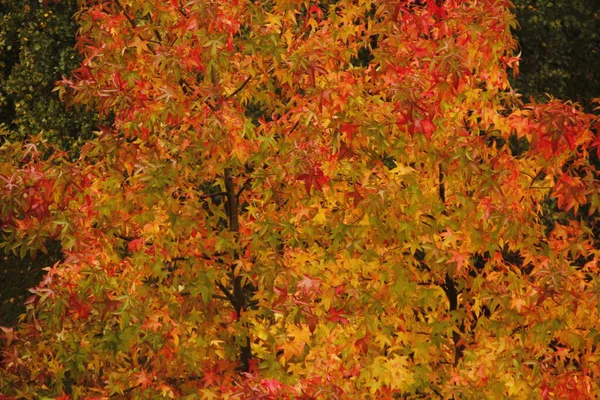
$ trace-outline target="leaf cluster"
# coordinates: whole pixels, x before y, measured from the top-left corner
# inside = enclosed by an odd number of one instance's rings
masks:
[[[70,103],[91,106],[115,121],[83,146],[76,161],[38,139],[2,146],[0,196],[5,247],[23,253],[44,244],[36,238],[60,238],[66,259],[52,266],[34,293],[22,324],[3,330],[0,387],[11,396],[131,397],[352,398],[521,396],[594,398],[598,393],[598,251],[588,216],[596,216],[600,205],[598,171],[590,159],[600,143],[597,118],[568,102],[523,104],[508,82],[508,69],[518,66],[517,45],[509,30],[516,26],[507,1],[298,1],[157,2],[142,0],[121,0],[113,2],[88,1],[79,15],[78,48],[84,59],[79,68],[61,81],[60,96]],[[544,221],[548,201],[555,201],[563,216],[547,227]]]

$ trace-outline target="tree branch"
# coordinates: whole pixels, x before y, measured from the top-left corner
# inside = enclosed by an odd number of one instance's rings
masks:
[[[249,76],[242,84],[241,86],[240,86],[230,94],[225,97],[225,100],[227,100],[238,94],[250,81],[252,78],[252,76]]]
[[[130,17],[123,6],[120,2],[121,1],[117,0],[115,1],[118,7],[122,10],[123,14],[128,21],[131,26],[133,31],[135,32],[135,31],[138,27],[134,20]],[[159,40],[159,42],[155,42],[150,40],[148,42],[158,43],[159,44],[161,43],[161,39],[160,35],[156,29],[154,29],[155,37],[156,35]],[[147,47],[153,55],[157,55],[154,49],[149,45]],[[145,41],[139,32],[135,35],[143,42]]]
[[[202,195],[201,194],[200,199],[204,200],[208,198],[223,196],[229,196],[229,193],[227,192],[219,192],[215,193]]]
[[[227,213],[229,221],[229,230],[232,232],[239,232],[238,207],[238,200],[233,179],[231,168],[225,168],[225,184],[227,196]]]
[[[236,300],[235,298],[224,285],[219,282],[216,282],[216,284],[230,302],[234,307],[235,309]]]

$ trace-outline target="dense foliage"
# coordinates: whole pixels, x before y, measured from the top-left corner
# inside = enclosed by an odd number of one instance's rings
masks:
[[[562,99],[571,99],[582,103],[591,109],[591,100],[600,96],[600,76],[598,65],[600,65],[600,2],[593,0],[556,0],[548,1],[514,0],[515,10],[519,25],[515,32],[519,41],[522,60],[520,64],[520,75],[514,80],[514,87],[527,98],[532,95],[539,101],[546,100],[546,93]]]
[[[5,249],[0,256],[0,326],[10,326],[15,325],[26,310],[26,301],[31,294],[29,289],[38,285],[42,280],[45,274],[45,268],[54,263],[62,258],[62,252],[59,240],[51,240],[46,243],[46,252],[41,251],[21,257],[20,254],[15,254],[9,249]]]
[[[77,25],[73,17],[77,9],[77,0],[63,0],[59,2],[43,2],[36,0],[0,0],[0,134],[14,140],[20,139],[43,132],[44,137],[57,143],[66,148],[70,148],[75,144],[91,137],[96,123],[94,116],[81,110],[67,109],[52,90],[56,81],[64,75],[70,75],[72,69],[78,65],[80,57],[74,48]]]
[[[513,17],[505,0],[426,2],[406,1],[207,1],[197,2],[123,0],[82,4],[78,47],[85,58],[80,68],[62,81],[61,96],[70,102],[95,108],[115,121],[84,146],[77,161],[35,136],[30,141],[9,143],[0,148],[0,204],[5,246],[22,252],[39,250],[49,238],[61,238],[67,259],[52,266],[30,300],[26,322],[3,330],[0,388],[5,394],[28,398],[66,394],[75,398],[126,396],[281,398],[348,398],[518,396],[592,398],[599,394],[598,250],[583,212],[596,216],[600,204],[598,172],[588,159],[600,146],[596,119],[570,103],[522,104],[508,83],[507,70],[516,65]],[[556,202],[562,217],[544,225],[544,207],[549,198]]]
[[[44,138],[58,144],[65,149],[75,150],[83,141],[92,137],[92,131],[96,126],[96,118],[82,109],[71,108],[67,109],[53,90],[56,82],[78,65],[81,58],[74,48],[77,25],[74,17],[77,7],[77,0],[63,0],[59,3],[34,0],[0,0],[0,142],[24,140],[27,136],[42,134]],[[54,243],[48,243],[49,254],[38,253],[22,258],[10,252],[1,258],[0,267],[0,325],[13,325],[25,309],[24,302],[28,295],[27,289],[36,285],[40,282],[44,267],[61,258],[61,248]]]

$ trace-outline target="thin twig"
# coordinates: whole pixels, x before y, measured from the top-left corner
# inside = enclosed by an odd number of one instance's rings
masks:
[[[236,95],[249,83],[252,78],[252,76],[250,76],[242,83],[243,84],[239,87],[233,92],[224,98],[227,100]]]
[[[137,28],[137,24],[133,20],[127,13],[125,9],[122,5],[119,0],[117,0],[115,1],[118,6],[123,12],[124,15],[134,30],[135,29]]]
[[[134,32],[138,28],[136,23],[135,22],[128,14],[125,9],[122,5],[119,0],[116,0],[116,3],[121,10],[122,10],[123,14],[130,24]],[[156,55],[156,53],[154,49],[148,43],[147,47],[150,52],[154,55]],[[138,31],[137,36],[143,43],[145,40]],[[160,34],[154,28],[154,32],[157,37],[160,41]],[[157,43],[157,42],[150,40],[147,42]],[[162,44],[159,41],[158,44]]]
[[[300,121],[297,121],[293,126],[289,132],[288,135],[291,135],[295,130],[298,126]]]
[[[243,191],[248,189],[250,188],[250,184],[252,180],[252,178],[248,178],[240,188],[237,193],[236,196],[239,197]]]
[[[179,2],[179,6],[178,10],[181,14],[182,15],[186,18],[189,18],[188,14],[185,12],[182,4],[180,0]]]

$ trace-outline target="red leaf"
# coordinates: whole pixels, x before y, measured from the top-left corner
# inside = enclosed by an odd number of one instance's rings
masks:
[[[144,241],[142,238],[138,238],[133,240],[128,243],[128,250],[130,253],[134,253],[140,251],[144,246]]]
[[[134,375],[136,378],[136,384],[140,386],[141,386],[142,389],[145,389],[152,384],[152,379],[142,368],[141,372],[138,373]]]
[[[318,19],[322,19],[323,17],[323,12],[319,6],[317,5],[312,5],[309,10],[309,14],[316,13]]]
[[[208,386],[212,386],[216,385],[220,383],[222,379],[223,378],[212,369],[211,370],[207,370],[203,372],[203,374],[202,381]]]
[[[310,191],[313,186],[318,190],[322,192],[322,185],[329,182],[329,177],[325,176],[323,172],[320,168],[320,163],[318,163],[307,173],[302,174],[297,177],[297,180],[304,181],[306,190],[309,195]]]
[[[414,123],[415,125],[415,129],[418,131],[422,132],[427,138],[427,139],[431,139],[432,136],[435,130],[435,126],[430,119],[415,119]]]
[[[356,124],[355,124],[343,123],[339,130],[342,133],[346,133],[346,135],[349,141],[352,141],[353,138],[358,129],[358,125]]]
[[[335,322],[339,322],[343,324],[345,324],[350,323],[348,319],[342,316],[342,314],[343,308],[338,309],[334,309],[333,307],[329,309],[329,313],[330,315],[326,318],[330,321]]]
[[[64,393],[64,391],[63,391],[60,396],[56,397],[56,400],[69,400],[70,398],[70,396],[69,395]]]
[[[353,206],[356,207],[364,198],[360,193],[356,187],[355,187],[354,191],[347,194],[347,197],[352,199],[353,201]]]
[[[261,384],[266,388],[268,392],[272,395],[276,394],[281,390],[282,386],[281,382],[278,381],[274,379],[261,379]]]
[[[435,15],[438,22],[447,16],[447,11],[444,5],[438,6],[436,2],[434,1],[428,1],[427,4],[429,11],[434,15]]]
[[[89,298],[86,302],[80,301],[74,292],[71,296],[69,305],[70,307],[69,311],[72,316],[76,319],[86,319],[89,315],[91,311],[91,307]]]
[[[346,145],[346,143],[342,142],[340,144],[340,148],[337,154],[338,161],[346,158],[349,159],[353,157],[354,153],[351,148]]]

